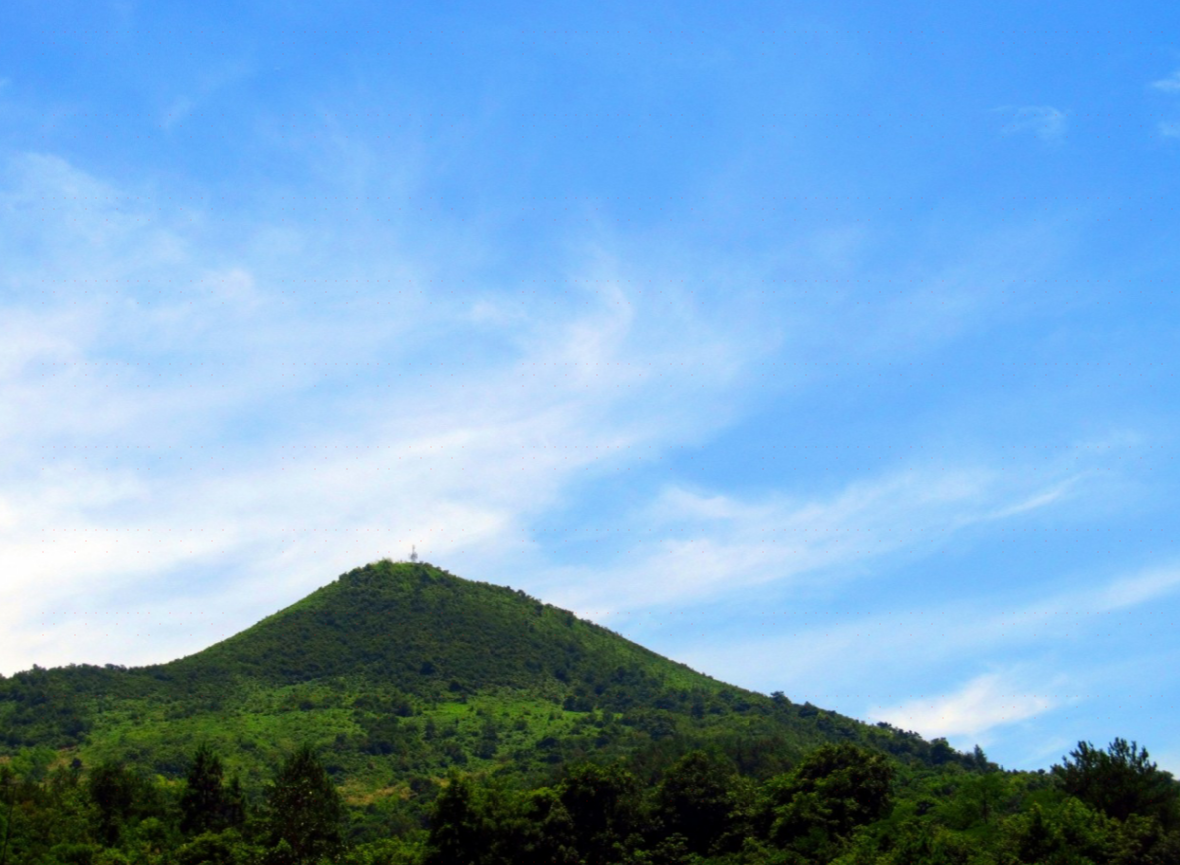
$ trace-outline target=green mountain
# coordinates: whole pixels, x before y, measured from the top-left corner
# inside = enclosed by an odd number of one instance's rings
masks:
[[[723,749],[744,772],[766,776],[826,741],[853,741],[922,762],[970,761],[945,745],[881,725],[875,727],[777,695],[769,697],[724,684],[647,650],[602,627],[512,589],[462,579],[430,565],[382,561],[353,571],[230,639],[171,663],[139,668],[80,666],[24,672],[0,681],[0,751],[46,745],[87,765],[116,759],[173,779],[182,775],[197,742],[209,743],[251,787],[261,785],[274,765],[303,742],[315,746],[350,803],[372,802],[375,796],[406,796],[439,780],[451,767],[544,779],[569,762],[631,757],[637,766],[663,764],[699,744]]]
[[[545,862],[574,865],[1168,865],[1180,861],[1180,785],[1133,742],[1117,739],[1104,751],[1084,742],[1050,772],[1001,772],[978,748],[971,756],[884,725],[870,726],[818,708],[729,686],[659,656],[609,631],[512,589],[463,580],[430,565],[381,562],[354,571],[228,640],[172,663],[134,669],[86,666],[21,672],[0,684],[0,865],[514,865]]]

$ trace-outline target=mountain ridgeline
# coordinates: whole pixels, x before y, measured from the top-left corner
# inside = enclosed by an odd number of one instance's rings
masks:
[[[723,749],[751,772],[769,773],[826,741],[852,741],[925,763],[972,760],[937,742],[880,725],[873,727],[777,694],[772,698],[721,683],[517,590],[462,579],[430,565],[384,561],[357,568],[258,624],[199,653],[165,664],[130,669],[83,665],[47,670],[37,668],[0,681],[0,749],[46,746],[74,753],[84,761],[115,758],[173,778],[184,770],[193,741],[213,742],[247,780],[260,784],[267,768],[303,742],[326,749],[329,772],[358,796],[442,775],[451,767],[542,775],[569,761],[650,755],[654,763],[705,742]]]

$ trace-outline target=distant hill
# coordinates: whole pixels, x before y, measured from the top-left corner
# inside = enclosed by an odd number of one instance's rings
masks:
[[[208,741],[249,784],[259,785],[282,756],[304,741],[319,747],[328,768],[354,804],[379,796],[407,796],[455,767],[539,777],[573,760],[607,760],[625,754],[658,764],[700,743],[716,746],[753,774],[767,774],[826,741],[855,741],[922,763],[970,760],[944,744],[878,725],[872,726],[777,695],[773,698],[726,685],[520,591],[462,579],[430,565],[383,561],[350,571],[300,601],[205,651],[169,663],[139,668],[80,666],[24,672],[0,681],[0,751],[44,745],[87,763],[116,758],[171,778],[182,774],[196,742]]]

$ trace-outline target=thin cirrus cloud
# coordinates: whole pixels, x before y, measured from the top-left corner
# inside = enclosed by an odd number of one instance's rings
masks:
[[[1180,95],[1180,70],[1176,70],[1169,76],[1152,82],[1150,86],[1154,89],[1169,95]],[[1173,120],[1164,120],[1158,122],[1156,127],[1161,137],[1166,138],[1180,138],[1180,122]]]
[[[1061,702],[1060,698],[1046,691],[1046,683],[1042,682],[1040,687],[1034,687],[1017,672],[1007,671],[982,674],[967,681],[957,691],[928,697],[916,697],[891,706],[873,706],[867,714],[871,720],[884,721],[902,729],[913,730],[925,736],[977,737],[986,745],[986,734],[999,727],[1030,719],[1056,708]]]
[[[1007,122],[1000,128],[1003,135],[1031,134],[1047,143],[1056,143],[1062,141],[1066,135],[1068,117],[1066,112],[1053,106],[1043,105],[1030,105],[1014,107],[1001,107],[993,110],[1007,116]]]
[[[1151,86],[1156,89],[1166,93],[1180,93],[1180,70],[1177,70],[1167,77],[1152,82]]]
[[[1127,676],[1172,663],[1152,641],[1151,630],[1168,630],[1165,620],[1153,626],[1143,615],[1146,608],[1165,603],[1180,590],[1180,566],[1165,562],[1104,579],[1076,576],[1064,588],[1034,600],[1012,601],[1018,590],[915,608],[843,616],[829,608],[794,611],[788,621],[747,622],[747,631],[760,627],[769,635],[734,639],[710,652],[713,667],[724,679],[767,690],[775,688],[858,717],[870,717],[930,736],[948,736],[957,747],[994,740],[1001,728],[1067,707],[1092,707],[1095,694],[1114,694],[1126,688]],[[1137,650],[1107,655],[1104,648],[1123,630],[1120,614],[1149,641]],[[1060,747],[1051,731],[1038,730],[1024,747],[1026,763],[1036,764],[1049,737],[1057,754]],[[984,665],[988,670],[943,693],[928,693],[929,681],[960,679],[962,670]],[[928,691],[925,695],[890,703],[888,694],[902,690]],[[1088,659],[1080,668],[1067,661],[1072,650]],[[1074,719],[1061,717],[1059,726],[1078,726]],[[774,620],[776,611],[767,609],[760,618]],[[691,652],[686,660],[693,664],[704,658]],[[1095,657],[1121,659],[1095,663]]]
[[[215,594],[224,609],[264,612],[323,582],[323,576],[418,544],[461,570],[464,563],[497,561],[528,545],[528,521],[560,499],[569,483],[588,471],[625,465],[723,422],[735,379],[762,349],[747,328],[739,339],[702,315],[693,298],[671,283],[645,295],[627,286],[659,278],[647,265],[614,254],[599,241],[582,244],[563,270],[568,287],[559,304],[523,303],[506,295],[395,296],[387,306],[381,293],[320,311],[265,254],[239,261],[118,190],[53,157],[27,156],[11,165],[0,218],[25,232],[4,277],[18,301],[5,304],[1,389],[10,408],[0,425],[0,440],[13,458],[0,473],[0,563],[11,590],[29,589],[33,604],[5,610],[2,654],[9,669],[103,657],[121,661],[159,660],[159,652],[199,649],[209,630],[191,633],[183,644],[146,641],[144,632],[81,634],[65,613],[78,607],[78,585],[87,585],[85,606],[126,605],[137,592],[163,591],[162,604],[190,605]],[[432,344],[460,345],[466,340],[492,342],[491,360],[445,362]],[[175,576],[195,568],[214,574],[194,597]],[[409,283],[436,263],[410,260],[395,267]]]
[[[668,486],[640,512],[627,516],[634,542],[617,565],[577,574],[577,568],[555,580],[554,592],[561,601],[591,618],[610,620],[634,610],[696,603],[718,595],[767,583],[800,585],[819,582],[829,586],[856,578],[861,564],[895,554],[920,555],[944,542],[956,532],[1045,508],[1068,497],[1070,488],[1083,481],[1084,468],[1064,465],[1030,481],[1017,473],[967,465],[956,467],[920,465],[899,469],[872,480],[859,480],[826,497],[798,500],[779,495],[751,499]]]
[[[791,657],[791,676],[805,688],[819,687],[836,659],[844,656],[846,679],[857,680],[861,665],[878,666],[883,658],[898,666],[941,664],[985,656],[990,651],[1039,648],[1055,643],[1085,639],[1105,621],[1104,616],[1170,597],[1180,588],[1180,568],[1173,563],[1161,563],[1127,574],[1100,579],[1076,579],[1071,589],[1048,594],[1030,602],[1012,603],[1008,595],[952,601],[904,611],[888,610],[873,614],[827,617],[821,630],[807,626],[790,635],[737,640],[728,648],[736,665],[741,657],[747,659],[746,676],[766,681],[778,658]]]
[[[200,648],[209,628],[166,643],[97,631],[88,638],[67,621],[82,583],[89,606],[127,605],[148,586],[185,585],[176,575],[200,569],[207,574],[198,592],[160,589],[162,606],[189,608],[214,595],[240,627],[359,562],[402,553],[413,543],[471,576],[509,570],[556,600],[594,618],[714,597],[736,587],[816,581],[892,554],[917,554],[935,538],[1051,505],[1070,490],[1074,475],[1040,473],[1036,483],[1011,483],[1016,474],[974,465],[897,468],[809,500],[779,494],[753,498],[673,484],[655,488],[627,522],[636,528],[634,548],[616,565],[593,570],[557,564],[538,550],[532,526],[540,514],[567,501],[571,486],[588,475],[637,465],[677,443],[699,439],[727,424],[753,366],[779,347],[773,330],[713,315],[666,253],[642,257],[600,231],[569,246],[556,301],[493,288],[447,293],[427,291],[443,264],[426,256],[378,254],[368,268],[381,276],[333,306],[316,299],[334,261],[329,239],[263,226],[251,242],[228,245],[202,232],[208,220],[185,218],[53,157],[33,154],[13,159],[2,199],[12,254],[4,277],[16,297],[37,300],[5,309],[4,394],[14,410],[0,421],[0,439],[14,458],[0,476],[0,559],[14,584],[32,587],[53,625],[29,641],[31,616],[9,611],[6,656],[14,666],[102,657],[141,661]],[[959,305],[921,313],[903,296],[908,354],[941,344]],[[473,343],[491,349],[484,360],[448,361],[438,347]],[[692,261],[695,271],[727,274],[726,290],[741,289],[726,262]],[[823,356],[822,326],[806,342],[810,356]],[[291,251],[311,247],[310,266]]]

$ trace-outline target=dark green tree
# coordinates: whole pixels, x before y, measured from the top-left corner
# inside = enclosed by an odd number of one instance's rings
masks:
[[[187,774],[185,787],[180,800],[181,817],[180,826],[182,832],[189,836],[222,829],[225,821],[227,801],[226,792],[223,786],[223,768],[220,759],[206,743],[197,748]]]
[[[826,856],[858,826],[869,823],[885,815],[890,808],[890,787],[894,770],[882,755],[845,743],[823,746],[808,756],[793,772],[769,781],[765,790],[768,808],[763,819],[771,840],[778,845],[801,848],[812,856]]]
[[[107,846],[113,846],[117,843],[121,830],[133,812],[136,802],[138,779],[120,764],[108,760],[91,771],[87,785],[88,791],[96,808],[97,816],[96,832],[101,842]]]
[[[1003,822],[999,848],[1007,853],[1000,861],[1027,863],[1034,865],[1077,865],[1112,862],[1112,845],[1116,839],[1110,819],[1089,808],[1078,799],[1067,799],[1058,806],[1043,806],[1039,803],[1033,803],[1030,809]],[[1136,862],[1140,865],[1148,865],[1144,860],[1133,860],[1125,865]]]
[[[476,786],[453,771],[445,788],[436,801],[430,815],[430,825],[425,862],[429,865],[515,865],[526,862],[578,862],[569,855],[571,827],[569,817],[552,791],[543,790],[524,796],[498,779],[488,779]]]
[[[482,861],[491,844],[491,833],[477,807],[473,790],[468,780],[452,772],[445,787],[436,800],[431,812],[428,844],[427,865],[465,865]]]
[[[942,808],[943,817],[953,828],[964,829],[979,825],[990,826],[1005,813],[1005,805],[1011,795],[1011,784],[1003,772],[985,772],[966,776],[956,789],[952,798]]]
[[[286,760],[268,791],[266,815],[271,846],[284,852],[274,857],[296,863],[312,862],[336,854],[342,847],[341,827],[344,817],[344,807],[340,795],[311,747],[305,744]]]
[[[734,778],[731,768],[709,753],[698,750],[686,755],[671,767],[657,790],[655,813],[668,835],[682,835],[690,851],[704,855],[730,828],[733,817],[733,804],[731,793]]]
[[[560,787],[560,801],[574,826],[574,842],[585,865],[606,865],[621,859],[624,842],[638,824],[639,790],[637,779],[622,766],[603,767],[585,763],[570,770]]]
[[[937,766],[950,762],[955,759],[957,753],[950,745],[946,738],[940,737],[931,741],[930,746],[930,758],[932,763]]]
[[[992,772],[997,768],[995,764],[989,761],[985,753],[980,745],[976,744],[969,760],[970,767],[976,771],[981,772]]]
[[[1158,769],[1146,750],[1117,737],[1106,751],[1096,749],[1088,742],[1082,742],[1052,770],[1065,791],[1109,816],[1125,821],[1132,814],[1155,817],[1166,830],[1180,825],[1180,789],[1170,773]]]
[[[222,813],[224,825],[232,828],[242,826],[245,822],[247,814],[247,804],[245,794],[239,776],[235,774],[225,790]]]
[[[6,793],[5,802],[6,806],[2,847],[0,847],[0,865],[6,865],[14,812],[16,780],[12,771],[7,765],[0,765],[0,788]]]
[[[526,824],[532,830],[525,833],[521,861],[543,863],[547,865],[581,865],[583,860],[578,851],[577,842],[577,829],[571,816],[556,791],[550,788],[542,788],[529,793],[522,809]]]

